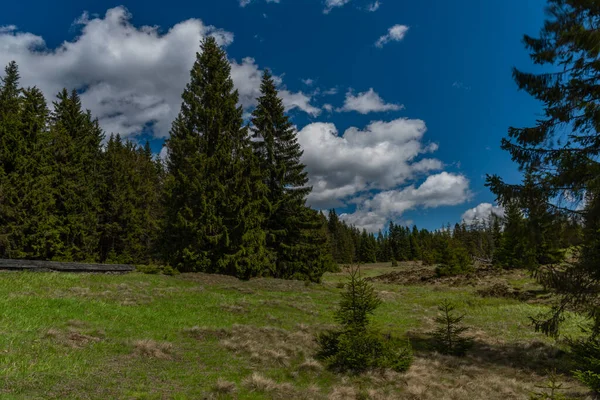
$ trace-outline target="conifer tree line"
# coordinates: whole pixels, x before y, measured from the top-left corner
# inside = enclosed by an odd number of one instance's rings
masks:
[[[487,220],[476,219],[468,224],[464,222],[446,226],[434,231],[390,223],[385,231],[380,230],[378,234],[368,233],[348,224],[341,220],[334,209],[329,211],[327,226],[330,237],[331,254],[335,261],[340,264],[400,261],[423,261],[426,265],[447,264],[449,258],[461,257],[471,264],[474,260],[491,263],[504,269],[527,268],[559,262],[564,258],[565,249],[581,244],[582,226],[578,219],[558,218],[540,210],[526,213],[524,208],[513,202],[508,205],[506,214],[503,218],[492,214]]]
[[[0,82],[0,258],[142,264],[157,262],[168,264],[180,270],[227,274],[246,279],[259,276],[319,281],[324,272],[333,268],[326,223],[321,214],[306,205],[306,198],[311,190],[294,128],[286,115],[272,75],[265,71],[259,100],[249,125],[244,121],[230,74],[230,65],[226,55],[212,37],[203,41],[182,97],[182,106],[165,145],[168,151],[166,163],[155,158],[148,143],[140,146],[115,134],[107,137],[90,111],[83,109],[78,91],[61,90],[49,108],[42,92],[36,87],[22,89],[17,65],[13,61],[7,66]]]
[[[20,88],[18,66],[12,61],[6,68],[0,87],[0,256],[4,258],[18,258],[67,261],[131,262],[148,262],[152,257],[157,238],[161,209],[160,205],[161,165],[154,160],[148,145],[141,147],[112,135],[103,149],[104,134],[90,112],[83,109],[77,91],[62,90],[57,96],[50,111],[42,92],[37,88]]]

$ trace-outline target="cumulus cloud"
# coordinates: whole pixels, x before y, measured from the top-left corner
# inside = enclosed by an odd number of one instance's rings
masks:
[[[372,190],[388,190],[443,167],[442,162],[436,159],[419,157],[437,150],[437,144],[423,144],[423,136],[427,130],[425,124],[422,120],[399,119],[389,122],[377,121],[370,124],[363,130],[354,127],[347,129],[341,137],[333,123],[313,123],[303,128],[298,134],[298,139],[304,151],[302,161],[307,167],[313,191],[308,199],[310,204],[318,208],[338,207],[344,204],[350,199],[364,194]]]
[[[401,110],[405,107],[399,104],[386,104],[381,97],[372,88],[365,92],[355,95],[353,94],[352,90],[349,90],[346,95],[344,106],[337,111],[346,112],[356,111],[363,115],[372,112],[396,111]]]
[[[327,14],[331,12],[333,8],[341,7],[345,5],[351,1],[352,0],[326,0],[325,3],[325,8],[323,11],[324,14]]]
[[[220,45],[225,46],[233,42],[233,34],[207,25],[197,19],[191,19],[178,23],[162,34],[157,27],[135,27],[131,22],[131,16],[123,6],[108,10],[104,16],[91,18],[86,12],[75,21],[79,35],[72,41],[63,42],[57,49],[49,49],[42,37],[30,33],[20,32],[13,26],[0,28],[0,64],[5,65],[12,60],[18,61],[23,86],[38,85],[50,102],[63,87],[80,90],[83,105],[99,118],[102,127],[109,133],[120,133],[125,136],[134,135],[145,129],[151,129],[157,137],[165,137],[180,108],[182,91],[189,80],[189,73],[199,47],[200,40],[209,35],[216,37]],[[254,59],[245,57],[240,63],[232,61],[232,77],[240,95],[240,103],[246,108],[254,107],[259,90],[261,72]],[[310,104],[311,97],[302,93],[292,93],[283,86],[287,109],[297,108],[316,116],[320,110]]]
[[[477,220],[482,221],[486,221],[493,215],[500,217],[504,216],[505,211],[504,207],[500,206],[496,206],[492,204],[488,203],[480,203],[477,207],[467,210],[462,216],[462,221],[469,225],[474,223],[476,219]]]
[[[310,104],[311,100],[311,96],[300,92],[294,93],[284,89],[285,90],[280,90],[279,94],[287,111],[294,109],[299,109],[305,112],[314,117],[315,117],[321,114],[321,109],[318,108]]]
[[[403,40],[406,34],[409,29],[409,27],[405,25],[401,25],[397,24],[390,28],[389,29],[387,34],[380,37],[375,44],[377,47],[382,48],[386,44],[392,41],[399,41]]]
[[[370,232],[375,232],[383,227],[391,219],[399,218],[405,211],[417,208],[434,208],[442,206],[452,206],[464,203],[472,196],[469,187],[469,180],[463,175],[441,172],[441,173],[429,176],[420,186],[411,185],[403,189],[380,192],[365,202],[352,214],[342,214],[340,218]]]

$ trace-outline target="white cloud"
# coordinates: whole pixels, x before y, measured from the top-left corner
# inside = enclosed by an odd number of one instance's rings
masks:
[[[158,158],[165,166],[169,158],[169,153],[168,148],[167,146],[163,146],[160,151],[158,155]]]
[[[387,34],[380,37],[375,44],[377,47],[382,48],[386,44],[392,41],[399,41],[403,40],[406,34],[409,29],[409,27],[405,25],[401,25],[397,24],[390,28],[389,29]]]
[[[362,229],[366,229],[370,232],[375,232],[384,227],[386,223],[399,218],[405,211],[418,208],[434,208],[442,206],[452,206],[461,204],[468,200],[472,195],[469,189],[469,181],[465,176],[446,172],[430,176],[419,186],[411,185],[403,189],[380,192],[365,202],[352,214],[342,214],[340,218]]]
[[[326,0],[325,3],[325,8],[323,11],[323,13],[327,14],[331,12],[333,8],[341,7],[345,5],[351,1],[352,0]]]
[[[136,27],[131,24],[131,16],[123,6],[108,10],[104,16],[91,18],[86,12],[74,22],[79,28],[78,36],[72,41],[62,43],[57,49],[48,49],[43,38],[30,33],[18,32],[14,26],[0,28],[0,65],[5,65],[13,59],[19,64],[23,87],[37,85],[51,102],[62,88],[86,90],[81,95],[83,105],[99,118],[102,127],[109,133],[120,133],[124,136],[133,135],[145,128],[151,128],[156,136],[163,137],[168,135],[171,123],[179,112],[182,92],[189,79],[189,71],[193,64],[200,40],[208,35],[216,36],[219,44],[225,46],[233,42],[233,34],[207,25],[197,19],[191,19],[178,23],[162,34],[157,27],[144,26]],[[239,63],[232,60],[232,77],[240,95],[240,103],[246,108],[254,107],[259,92],[261,72],[253,58],[245,58]],[[297,108],[316,116],[320,110],[310,104],[311,97],[302,93],[292,93],[282,86],[288,109]]]
[[[504,207],[500,206],[495,206],[489,203],[480,203],[477,207],[467,210],[462,216],[462,221],[469,225],[473,223],[476,220],[482,221],[486,221],[493,215],[503,217],[505,212]]]
[[[282,99],[283,103],[285,107],[286,111],[298,108],[314,117],[315,117],[321,114],[321,109],[318,108],[310,104],[311,98],[310,96],[303,93],[304,92],[293,93],[289,91],[284,89],[285,90],[280,90],[279,94]]]
[[[330,113],[333,112],[334,108],[331,104],[324,104],[323,107],[323,109]]]
[[[380,8],[381,4],[378,0],[373,3],[372,3],[367,7],[367,11],[371,12],[375,12],[376,11]]]
[[[347,92],[344,106],[337,111],[347,112],[354,111],[358,112],[362,114],[367,114],[371,112],[398,111],[404,108],[404,106],[399,104],[386,104],[381,97],[371,88],[369,91],[361,93],[355,96],[351,89]]]
[[[420,120],[399,119],[389,122],[378,121],[370,123],[363,131],[353,127],[345,131],[340,137],[334,124],[328,123],[314,123],[307,126],[298,133],[298,139],[304,151],[302,161],[307,167],[313,191],[309,197],[309,203],[318,208],[323,208],[342,205],[350,199],[362,195],[371,190],[388,190],[443,167],[442,162],[436,159],[428,158],[418,159],[424,154],[435,152],[439,146],[435,144],[423,144],[423,136],[426,131],[425,123]]]
[[[310,86],[312,86],[314,84],[314,80],[309,78],[305,79],[302,79],[302,81],[305,85]]]
[[[255,0],[239,0],[239,3],[241,7],[245,7],[254,1]],[[279,0],[266,0],[267,3],[278,3],[281,1]]]
[[[323,95],[336,95],[338,93],[338,89],[334,87],[335,88],[331,88],[322,92]]]

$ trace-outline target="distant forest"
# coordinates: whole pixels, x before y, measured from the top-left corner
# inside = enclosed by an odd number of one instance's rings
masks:
[[[113,134],[108,139],[91,112],[83,109],[77,91],[61,90],[50,111],[42,92],[36,87],[20,88],[18,68],[14,62],[7,65],[0,87],[0,258],[139,264],[167,264],[178,270],[226,274],[245,279],[260,276],[318,281],[324,272],[336,269],[338,264],[420,260],[428,264],[440,264],[439,274],[468,272],[474,257],[511,268],[556,260],[564,249],[579,243],[582,230],[576,220],[551,218],[544,209],[523,214],[518,206],[508,207],[507,217],[451,226],[432,232],[390,223],[387,230],[376,235],[344,223],[332,209],[327,216],[306,206],[306,199],[311,190],[295,131],[285,111],[271,74],[264,72],[260,96],[249,125],[245,124],[231,77],[228,57],[212,37],[206,39],[191,71],[190,81],[182,95],[183,103],[165,144],[168,156],[166,160],[155,159],[147,142],[144,147]]]

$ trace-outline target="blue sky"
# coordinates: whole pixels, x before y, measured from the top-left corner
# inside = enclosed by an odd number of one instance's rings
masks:
[[[425,2],[381,0],[376,11],[369,11],[375,0],[254,0],[242,7],[239,0],[154,2],[150,1],[26,1],[5,3],[0,24],[0,62],[17,59],[26,85],[39,85],[50,100],[62,85],[83,90],[83,101],[100,120],[107,131],[118,131],[136,140],[152,134],[154,148],[158,153],[174,114],[201,36],[215,34],[227,49],[245,109],[251,111],[261,69],[270,68],[280,79],[280,87],[307,154],[306,161],[316,192],[311,201],[316,208],[336,207],[350,221],[373,231],[390,219],[432,229],[460,220],[466,211],[485,204],[465,217],[492,213],[493,196],[484,186],[485,173],[499,173],[511,182],[520,179],[516,167],[498,146],[508,127],[533,123],[541,106],[515,87],[510,68],[534,69],[520,39],[525,34],[536,35],[544,21],[544,0],[463,1],[431,0]]]

